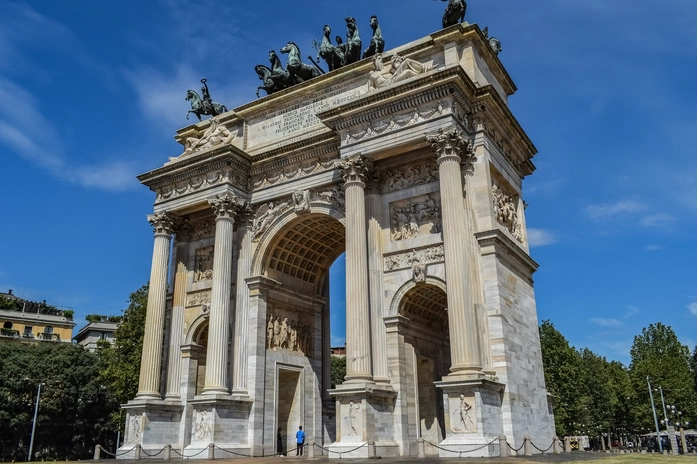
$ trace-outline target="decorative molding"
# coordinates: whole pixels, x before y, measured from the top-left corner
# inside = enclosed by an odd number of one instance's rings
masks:
[[[313,331],[312,318],[308,316],[310,323],[305,323],[302,319],[303,314],[288,309],[274,308],[267,321],[266,338],[266,345],[267,349],[275,351],[280,350],[287,350],[303,354],[308,357],[312,357],[313,349]]]
[[[443,262],[445,258],[444,255],[444,246],[442,244],[434,246],[417,249],[411,249],[407,251],[391,254],[384,257],[384,267],[385,271],[389,271],[406,268],[411,268],[414,263],[427,264],[439,262]]]
[[[493,196],[493,204],[494,212],[497,222],[507,229],[511,233],[513,237],[521,243],[523,243],[523,237],[522,224],[518,218],[517,207],[519,200],[517,196],[506,189],[501,185],[497,185],[497,180],[491,179],[491,185]]]
[[[349,132],[342,136],[342,145],[346,145],[375,137],[434,118],[443,114],[444,110],[443,101],[439,101],[437,104],[414,108],[404,113],[391,115],[386,118],[378,120],[373,120],[363,125],[360,129]]]
[[[443,128],[439,128],[437,134],[425,137],[430,144],[432,149],[436,155],[438,165],[446,161],[459,160],[464,170],[468,174],[474,173],[474,163],[477,159],[474,155],[472,141],[464,138],[461,131],[454,129],[446,132]]]
[[[194,274],[193,281],[196,282],[212,280],[213,270],[214,246],[205,247],[196,249],[195,254]]]
[[[335,169],[335,164],[334,157],[328,160],[323,160],[319,158],[315,158],[309,163],[304,163],[300,162],[294,165],[289,168],[285,167],[277,169],[273,171],[268,171],[251,179],[251,187],[255,189],[259,189],[268,187],[292,180],[294,180],[314,174]]]
[[[434,194],[427,194],[390,203],[390,210],[391,240],[396,241],[409,239],[417,237],[423,233],[427,234],[440,233],[442,228],[441,207],[439,197],[433,198]]]
[[[211,289],[198,290],[200,291],[191,292],[187,294],[186,303],[186,307],[200,306],[201,305],[210,304],[211,300]]]
[[[366,180],[372,169],[372,164],[369,159],[361,155],[356,155],[341,161],[336,162],[336,166],[340,171],[346,185],[355,184],[361,184],[365,187]]]
[[[155,189],[157,195],[156,202],[159,202],[191,193],[214,186],[228,183],[233,185],[242,189],[247,189],[246,177],[231,169],[219,169],[195,176],[176,183],[168,184]]]
[[[235,220],[238,214],[244,210],[246,205],[244,201],[240,200],[232,193],[217,194],[215,197],[208,200],[208,202],[211,206],[215,215],[219,219],[225,218]]]

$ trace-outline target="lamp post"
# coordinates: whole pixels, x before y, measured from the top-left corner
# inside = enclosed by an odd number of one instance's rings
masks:
[[[672,448],[674,454],[679,453],[678,439],[676,433],[676,427],[680,430],[681,440],[683,442],[684,431],[683,426],[689,424],[689,422],[681,422],[682,416],[683,413],[674,405],[668,405],[666,419],[661,423],[665,423],[666,429],[669,435]],[[685,443],[681,448],[685,449]]]
[[[28,457],[28,461],[32,460],[33,447],[37,418],[39,406],[41,390],[41,386],[45,386],[44,382],[38,384],[38,389],[35,407],[34,415],[33,420],[32,431],[30,441],[29,453]]]
[[[663,451],[660,434],[659,426],[656,413],[650,381],[650,377],[647,375],[647,380],[651,403],[653,414],[656,429],[656,433],[659,450],[662,454]]]

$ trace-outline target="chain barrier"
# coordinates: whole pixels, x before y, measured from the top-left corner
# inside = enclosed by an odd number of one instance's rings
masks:
[[[135,446],[129,450],[119,453],[112,453],[100,446],[101,451],[108,455],[115,457],[120,456],[122,456],[129,453],[135,449],[137,447]]]
[[[543,450],[539,448],[530,440],[530,442],[532,446],[543,454],[550,450],[553,447],[554,443],[554,439],[552,442],[549,447],[544,450]]]
[[[316,443],[314,445],[327,452],[330,453],[338,454],[339,455],[339,459],[342,459],[342,454],[350,453],[368,445],[367,443],[364,443],[356,448],[344,451],[338,451],[323,447]]]
[[[509,448],[513,451],[517,453],[518,452],[523,448],[525,444],[525,440],[524,440],[522,445],[518,448],[516,449],[511,446],[506,439],[506,443]]]
[[[197,453],[189,456],[179,452],[175,448],[171,448],[171,452],[175,453],[184,459],[189,459],[197,456],[203,453],[208,451],[208,447],[207,446],[201,450]]]
[[[163,447],[161,450],[156,453],[152,454],[148,453],[144,448],[141,448],[142,453],[149,457],[154,457],[158,455],[163,452],[166,448],[167,447]]]
[[[220,447],[214,444],[214,448],[228,453],[237,456],[245,457],[250,458],[255,458],[266,457],[264,456],[256,456],[248,454],[240,453],[226,449]]]
[[[499,440],[497,437],[490,442],[480,446],[479,447],[464,451],[447,449],[435,444],[430,442],[431,441],[424,440],[424,442],[429,444],[434,447],[441,450],[452,453],[458,453],[458,457],[462,457],[462,454],[464,454],[480,450],[493,444],[497,443]]]

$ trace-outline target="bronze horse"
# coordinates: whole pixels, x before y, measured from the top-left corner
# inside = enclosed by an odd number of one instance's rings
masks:
[[[371,39],[369,47],[365,50],[362,56],[363,59],[374,55],[378,53],[382,53],[384,50],[385,42],[382,36],[380,27],[378,21],[377,16],[373,15],[370,20],[370,26],[373,31],[373,35]]]
[[[443,28],[455,25],[464,20],[467,5],[465,0],[441,0],[444,1],[448,1],[449,3],[444,13],[442,20],[442,24]]]

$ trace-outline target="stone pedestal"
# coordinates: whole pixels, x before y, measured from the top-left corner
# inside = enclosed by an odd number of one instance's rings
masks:
[[[490,380],[482,379],[474,380],[445,380],[435,383],[443,392],[445,415],[446,438],[438,445],[443,448],[439,450],[439,457],[492,457],[499,456],[499,438],[503,431],[502,414],[502,393],[505,385]]]
[[[185,408],[180,401],[168,401],[137,398],[122,406],[126,411],[126,424],[123,445],[119,448],[118,453],[128,453],[118,457],[124,459],[135,459],[133,448],[139,444],[145,452],[156,453],[170,443],[176,448],[181,441],[179,423]]]
[[[252,402],[250,398],[246,396],[215,395],[205,394],[188,401],[193,409],[189,440],[187,445],[182,453],[186,456],[205,458],[206,453],[201,451],[207,448],[210,443],[214,443],[217,447],[237,453],[246,454],[252,454],[252,450],[248,425]],[[215,449],[214,453],[215,458],[230,458],[235,456],[227,452]]]

